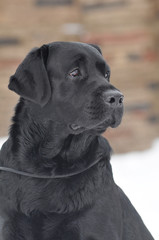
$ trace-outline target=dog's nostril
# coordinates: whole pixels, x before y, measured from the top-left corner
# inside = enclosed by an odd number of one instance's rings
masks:
[[[124,97],[123,96],[119,98],[119,102],[120,104],[124,102],[123,101]]]
[[[108,103],[113,104],[115,102],[115,98],[114,97],[110,97],[108,100]]]

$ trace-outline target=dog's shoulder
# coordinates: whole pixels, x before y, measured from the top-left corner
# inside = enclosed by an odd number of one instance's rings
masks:
[[[141,239],[149,240],[153,240],[153,238],[152,236],[144,224],[143,221],[133,205],[121,188],[117,186],[117,190],[118,192],[121,205],[122,212],[123,218],[123,240],[127,240],[131,238],[129,237],[132,236],[132,239]]]

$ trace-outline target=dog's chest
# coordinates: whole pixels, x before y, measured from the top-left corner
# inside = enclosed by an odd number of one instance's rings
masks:
[[[21,181],[17,190],[19,192],[17,202],[19,203],[20,209],[22,212],[28,215],[33,211],[38,211],[44,213],[50,213],[54,212],[59,213],[69,213],[73,211],[77,211],[87,206],[92,205],[105,189],[109,188],[110,183],[104,182],[102,176],[105,171],[101,171],[99,167],[96,166],[93,170],[92,168],[89,173],[82,174],[82,176],[78,176],[72,177],[65,179],[44,180],[26,179]],[[104,180],[106,177],[106,173],[104,173]],[[106,168],[106,166],[103,167]]]
[[[119,205],[118,199],[115,200],[114,196],[112,195],[106,199],[104,196],[92,206],[84,209],[81,211],[77,211],[73,213],[69,214],[60,215],[56,214],[53,216],[48,218],[45,222],[45,227],[42,229],[45,229],[44,235],[44,239],[51,239],[50,236],[53,239],[64,240],[74,240],[72,239],[81,240],[88,240],[92,239],[97,240],[112,240],[116,239],[120,240],[122,233],[122,223],[121,218],[122,214]]]
[[[74,179],[74,184],[67,183],[71,189],[71,191],[66,190],[66,185],[59,182],[53,183],[57,186],[61,188],[61,192],[58,192],[57,189],[51,182],[45,186],[45,192],[43,188],[43,200],[38,203],[38,200],[35,201],[36,205],[32,201],[32,206],[30,204],[30,208],[33,207],[40,210],[45,213],[45,216],[41,223],[42,225],[42,231],[41,233],[42,239],[71,240],[91,240],[89,239],[98,240],[112,240],[116,239],[120,240],[122,225],[122,215],[121,211],[120,202],[115,190],[116,186],[113,184],[108,185],[104,190],[96,192],[94,191],[91,193],[90,189],[85,182],[80,187],[82,188],[78,188],[78,181]],[[53,192],[49,194],[50,188],[54,187],[55,189],[55,193]],[[75,189],[75,185],[76,187],[76,192]]]

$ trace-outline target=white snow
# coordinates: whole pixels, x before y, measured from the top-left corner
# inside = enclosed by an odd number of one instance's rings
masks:
[[[116,183],[122,188],[142,218],[145,224],[155,239],[155,240],[159,240],[159,138],[153,144],[151,149],[141,152],[135,152],[126,154],[116,155],[113,156],[111,161],[113,169],[114,178]]]
[[[155,240],[159,240],[159,138],[153,144],[151,149],[141,152],[135,152],[126,154],[114,155],[111,160],[115,182],[122,188],[133,204],[141,216],[144,222],[151,233],[155,239]],[[0,138],[0,149],[2,144],[7,138]]]

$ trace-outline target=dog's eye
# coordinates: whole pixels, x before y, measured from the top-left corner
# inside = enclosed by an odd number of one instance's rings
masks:
[[[110,72],[109,71],[105,73],[105,78],[109,80],[110,76]]]
[[[69,74],[71,77],[75,77],[80,76],[80,70],[78,69],[74,69],[74,70],[69,73]]]

